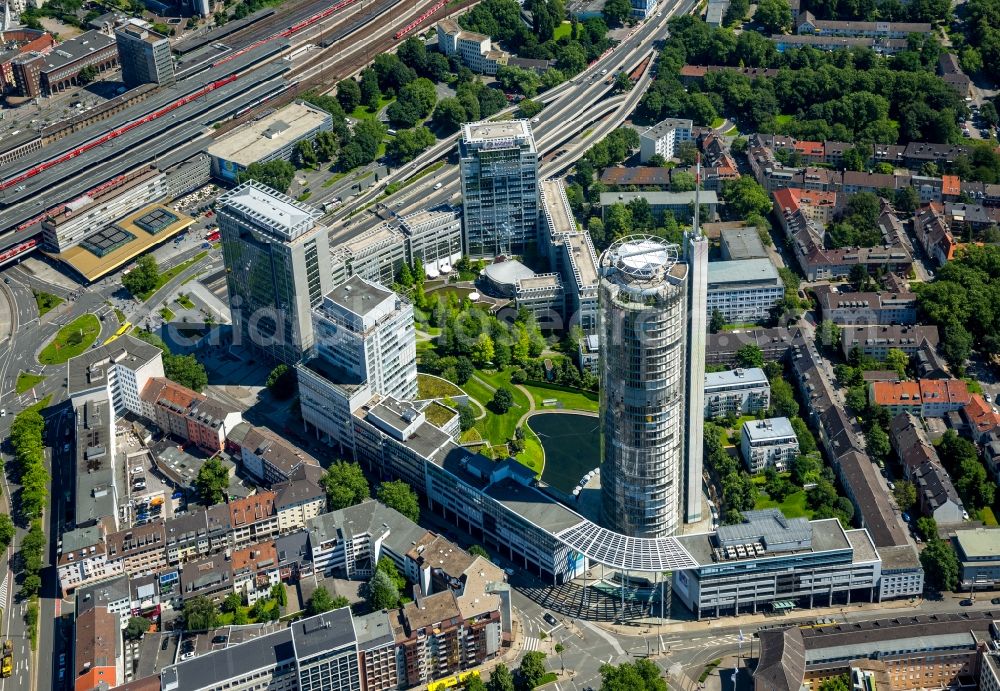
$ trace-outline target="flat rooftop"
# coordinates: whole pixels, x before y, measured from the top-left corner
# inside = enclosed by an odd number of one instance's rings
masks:
[[[735,286],[746,285],[757,285],[782,286],[782,282],[778,273],[772,262],[767,258],[748,259],[708,262],[708,289],[731,289]]]
[[[67,394],[71,397],[77,393],[107,386],[107,368],[113,363],[122,363],[133,370],[163,354],[159,348],[137,338],[126,334],[105,345],[90,350],[70,359],[67,363]]]
[[[184,231],[194,224],[194,218],[158,203],[143,208],[107,227],[89,235],[77,245],[70,248],[56,256],[88,281],[92,282],[113,271],[155,246]]]
[[[769,384],[767,378],[763,370],[759,368],[736,368],[736,369],[717,372],[710,372],[705,374],[705,389],[720,387],[724,387],[747,384],[758,384],[762,386]]]
[[[795,437],[795,433],[787,417],[779,417],[760,420],[752,420],[744,422],[743,430],[751,441],[758,441],[781,438]]]
[[[393,296],[393,292],[376,283],[364,279],[356,274],[326,293],[325,300],[342,309],[353,314],[363,317],[370,311],[387,299]]]
[[[598,258],[590,237],[588,233],[575,233],[570,235],[563,241],[568,245],[570,262],[580,288],[596,287],[599,281],[598,266]]]
[[[600,203],[602,207],[618,203],[626,204],[631,201],[638,198],[644,199],[652,206],[685,206],[694,202],[696,192],[692,191],[681,192],[656,191],[652,192],[604,192],[600,194]],[[719,202],[717,192],[711,190],[701,190],[699,194],[699,204],[715,205]]]
[[[484,121],[472,123],[465,123],[462,127],[462,141],[467,144],[503,144],[508,142],[512,145],[528,143],[534,151],[534,143],[529,122],[523,118],[518,120],[502,121],[498,122]]]
[[[551,534],[555,534],[573,527],[584,521],[583,517],[550,498],[535,488],[525,486],[510,479],[504,479],[489,486],[485,491],[486,495],[506,506],[523,519],[545,530]]]
[[[562,180],[558,179],[546,179],[541,182],[542,199],[546,217],[551,226],[550,230],[553,235],[576,232],[577,227],[569,206]]]
[[[211,156],[246,167],[253,163],[263,160],[290,144],[319,129],[330,124],[331,114],[305,102],[296,101],[261,119],[239,128],[216,141],[208,147],[207,151]]]
[[[1000,529],[977,528],[968,530],[955,530],[955,538],[963,554],[969,559],[986,559],[991,560],[1000,559]]]
[[[837,519],[830,519],[798,522],[793,519],[787,519],[790,524],[796,524],[792,531],[797,534],[802,529],[810,531],[811,539],[808,547],[796,550],[775,550],[765,549],[761,554],[718,560],[714,533],[704,533],[679,536],[676,539],[698,563],[700,567],[722,563],[729,564],[736,564],[741,562],[792,557],[797,554],[814,553],[847,549],[851,547],[851,542]],[[743,538],[748,544],[761,537],[758,531],[750,529],[758,526],[748,526],[742,529],[747,533]],[[736,529],[747,524],[738,524],[724,527]],[[784,535],[775,535],[774,539],[779,542]],[[804,522],[804,526],[796,525]]]
[[[323,214],[320,210],[291,198],[255,181],[249,181],[218,197],[217,204],[219,209],[224,210],[228,207],[257,221],[260,225],[284,240],[289,241],[312,229]]]

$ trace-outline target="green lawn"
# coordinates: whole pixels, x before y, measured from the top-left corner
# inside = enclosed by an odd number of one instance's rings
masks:
[[[167,307],[162,307],[159,311],[160,316],[167,322],[173,321],[175,315],[174,312]]]
[[[773,119],[776,127],[783,127],[791,123],[794,119],[794,115],[776,115]]]
[[[349,173],[346,172],[337,172],[325,181],[322,183],[322,187],[326,188],[331,186],[344,177]]]
[[[178,295],[176,302],[182,307],[186,309],[194,309],[195,305],[188,295],[182,293]]]
[[[978,511],[978,517],[980,521],[982,521],[985,526],[990,527],[994,527],[998,526],[998,522],[991,508],[989,507],[984,507]]]
[[[572,24],[568,21],[564,21],[557,27],[556,27],[553,33],[553,39],[557,41],[562,37],[570,37],[572,32]]]
[[[599,408],[599,397],[597,393],[587,391],[566,389],[565,387],[536,385],[525,384],[525,388],[530,392],[538,409],[553,410],[560,409],[556,407],[543,407],[543,400],[556,399],[561,405],[561,409],[597,412]]]
[[[87,350],[99,335],[101,329],[99,319],[94,314],[84,314],[60,329],[56,337],[39,353],[39,362],[44,365],[61,364]]]
[[[494,444],[503,444],[513,437],[517,423],[521,416],[531,408],[526,396],[518,389],[510,385],[510,371],[490,373],[477,370],[475,374],[495,388],[506,385],[511,389],[513,397],[513,406],[503,415],[498,415],[492,412],[487,405],[493,398],[493,391],[473,377],[463,387],[466,392],[482,404],[487,412],[486,417],[477,421],[476,426],[483,438]]]
[[[443,405],[435,402],[428,406],[425,410],[426,419],[434,425],[441,426],[452,420],[456,416],[453,412]]]
[[[474,427],[473,427],[461,433],[460,438],[460,443],[468,443],[472,442],[481,441],[482,438],[478,430]]]
[[[32,410],[40,413],[43,409],[47,408],[52,398],[52,394],[49,394],[41,400],[34,404],[26,408],[25,410]]]
[[[807,507],[805,491],[799,491],[788,495],[783,502],[779,503],[771,500],[762,489],[754,508],[756,509],[779,508],[786,517],[790,518],[801,517],[812,518],[813,512]]]
[[[41,291],[33,291],[34,296],[37,304],[40,316],[45,314],[64,302],[63,298],[53,294]]]
[[[157,285],[151,290],[138,296],[141,301],[146,301],[158,290],[169,282],[192,266],[198,263],[208,255],[208,251],[202,251],[197,254],[191,259],[181,263],[159,274]]]
[[[525,450],[515,457],[521,464],[533,470],[540,477],[544,466],[544,451],[540,442],[536,434],[525,424]]]
[[[120,324],[124,324],[127,320],[125,313],[121,310],[115,307],[114,311],[117,320]]]
[[[18,376],[15,389],[17,394],[21,394],[29,390],[44,380],[45,376],[34,374],[22,371]]]
[[[717,128],[721,126],[725,121],[725,119],[721,117],[717,117],[712,121],[711,126],[713,128]]]
[[[462,390],[452,383],[441,378],[427,375],[422,373],[418,373],[417,378],[418,393],[416,398],[421,399],[439,398],[452,397],[462,395]]]
[[[355,120],[368,119],[374,119],[380,111],[395,99],[381,97],[377,107],[374,110],[370,110],[364,106],[360,105],[347,115]]]

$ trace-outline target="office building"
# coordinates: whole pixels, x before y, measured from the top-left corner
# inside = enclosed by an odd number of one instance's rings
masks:
[[[960,566],[960,584],[963,589],[996,589],[1000,583],[1000,529],[981,527],[979,528],[955,530],[953,539]]]
[[[814,289],[824,319],[828,319],[839,325],[915,324],[917,320],[917,296],[911,293],[867,292],[855,292],[841,293],[834,286],[820,285]]]
[[[712,262],[708,264],[708,288],[707,311],[710,316],[718,310],[728,323],[752,323],[768,318],[771,310],[784,298],[784,284],[770,259],[748,259],[740,260]]]
[[[539,201],[538,175],[539,157],[527,119],[502,122],[480,122],[463,124],[459,148],[466,252],[473,257],[492,257],[502,254],[523,254],[528,247],[536,245]]]
[[[150,83],[162,85],[172,84],[175,80],[174,69],[169,40],[165,36],[133,23],[129,23],[115,29],[115,34],[120,64],[122,68],[122,79],[127,88],[135,88],[141,84]]]
[[[405,237],[398,229],[387,224],[381,224],[334,247],[331,258],[334,285],[338,285],[353,276],[384,285],[391,285],[396,279],[404,263],[408,263],[406,241]]]
[[[405,237],[407,262],[414,266],[418,258],[423,264],[427,278],[436,278],[441,275],[449,273],[454,265],[462,257],[462,230],[461,213],[454,207],[444,205],[424,210],[400,217],[400,229]]]
[[[673,591],[696,617],[787,611],[796,606],[808,607],[879,601],[880,560],[868,533],[865,529],[845,530],[837,519],[809,521],[803,518],[787,518],[777,509],[746,511],[742,523],[720,527],[717,532],[682,536],[677,539],[699,563],[695,569],[673,573]]]
[[[722,228],[720,232],[720,246],[723,260],[731,261],[738,260],[767,258],[768,254],[761,239],[761,231],[755,227],[736,227]]]
[[[900,349],[909,356],[915,355],[925,342],[934,348],[940,343],[937,326],[912,325],[908,326],[899,325],[891,326],[873,325],[875,326],[844,326],[841,330],[841,345],[844,356],[849,357],[852,350],[857,347],[862,354],[883,361],[890,349]]]
[[[773,467],[780,472],[789,468],[799,453],[798,439],[787,417],[745,421],[741,431],[741,452],[750,472],[758,473],[769,467]]]
[[[327,229],[317,224],[321,212],[251,180],[220,196],[218,200],[218,220],[221,234],[235,341],[252,348],[270,359],[294,365],[313,343],[311,311],[331,289],[330,255]]]
[[[461,63],[472,71],[481,74],[495,75],[498,67],[506,65],[511,56],[503,50],[493,48],[490,37],[486,35],[464,30],[460,26],[455,20],[445,19],[437,23],[436,27],[439,49],[448,57],[456,56],[460,59]]]
[[[602,216],[612,204],[622,204],[626,205],[634,199],[645,199],[649,204],[655,221],[659,223],[663,221],[665,214],[671,213],[678,222],[689,222],[692,218],[695,199],[697,194],[701,208],[706,209],[708,219],[715,218],[718,201],[718,196],[715,191],[703,190],[697,193],[693,191],[678,192],[662,191],[640,192],[601,192],[600,197]]]
[[[27,98],[52,95],[81,86],[79,74],[88,66],[101,75],[118,67],[118,52],[113,38],[99,31],[87,31],[55,46],[52,50],[45,52],[32,51],[23,53],[12,59],[10,63],[18,95]]]
[[[294,101],[270,114],[241,126],[215,140],[207,149],[211,162],[212,176],[224,182],[235,183],[239,173],[254,163],[262,163],[274,160],[291,160],[296,145],[301,141],[314,139],[320,132],[331,130],[332,124],[331,114],[304,101]]]
[[[678,247],[648,236],[630,236],[615,243],[601,256],[600,279],[601,404],[602,446],[604,455],[601,468],[603,525],[626,535],[645,538],[667,537],[676,531],[685,501],[683,483],[686,372],[687,284],[689,267],[678,259]]]
[[[755,415],[768,409],[770,402],[770,384],[763,370],[758,368],[737,369],[706,373],[704,377],[704,418],[711,419]]]
[[[681,143],[693,141],[693,122],[688,119],[677,119],[671,118],[663,121],[647,129],[640,133],[640,162],[645,164],[653,155],[658,155],[668,160],[677,156]]]
[[[140,395],[151,379],[164,377],[162,351],[157,347],[129,335],[124,335],[105,345],[87,351],[67,361],[67,393],[75,409],[88,401],[103,400],[110,401],[115,415],[122,415],[127,411],[142,416],[146,412]]]
[[[161,673],[161,691],[207,691],[224,688],[237,691],[265,688],[304,691],[356,691],[361,688],[358,643],[350,608],[342,608],[297,621],[291,627],[251,639],[244,643],[222,648],[164,668]]]

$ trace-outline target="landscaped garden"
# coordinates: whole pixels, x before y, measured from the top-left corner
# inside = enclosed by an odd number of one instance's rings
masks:
[[[44,365],[61,364],[87,350],[100,334],[101,327],[98,318],[92,314],[84,314],[74,320],[60,329],[56,337],[39,353],[39,362]]]
[[[41,291],[33,291],[34,296],[37,304],[40,316],[42,316],[64,302],[63,298],[53,294]]]
[[[17,394],[21,394],[31,389],[35,386],[44,381],[45,376],[21,371],[18,376],[15,388]]]

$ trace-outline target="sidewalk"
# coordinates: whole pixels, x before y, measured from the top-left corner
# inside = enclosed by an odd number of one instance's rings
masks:
[[[614,635],[629,636],[640,636],[642,629],[657,628],[660,634],[675,634],[683,632],[703,632],[726,628],[744,628],[751,631],[763,625],[776,626],[786,624],[792,625],[812,621],[824,617],[837,619],[840,615],[864,613],[871,613],[872,617],[885,617],[888,610],[907,610],[918,609],[922,601],[922,597],[914,602],[908,599],[887,601],[880,603],[860,603],[847,606],[817,607],[810,609],[797,610],[795,614],[784,615],[762,614],[751,614],[687,621],[669,620],[660,625],[657,617],[634,620],[628,624],[616,624],[605,622],[591,622]]]

